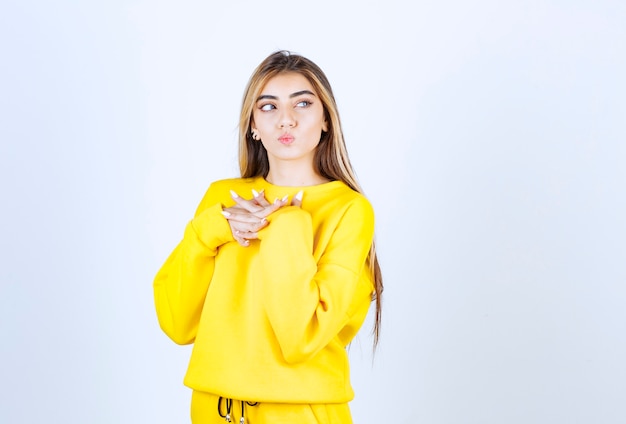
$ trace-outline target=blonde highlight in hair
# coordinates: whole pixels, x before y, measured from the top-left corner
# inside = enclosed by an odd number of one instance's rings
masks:
[[[343,135],[336,102],[329,82],[322,70],[313,62],[302,56],[281,50],[270,55],[255,69],[244,91],[239,126],[239,164],[242,179],[260,176],[267,177],[269,170],[269,163],[266,151],[262,143],[254,140],[251,131],[251,126],[254,106],[263,88],[270,79],[282,73],[297,73],[305,77],[311,84],[322,102],[328,130],[323,133],[314,155],[314,166],[318,174],[328,179],[341,181],[357,192],[363,193],[350,162]],[[383,284],[381,271],[376,254],[375,243],[372,244],[368,258],[369,268],[376,287],[371,299],[376,302],[376,309],[374,329],[374,346],[378,344],[381,321]]]

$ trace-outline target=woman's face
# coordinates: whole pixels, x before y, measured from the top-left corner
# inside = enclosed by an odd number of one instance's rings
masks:
[[[322,103],[313,87],[305,77],[297,73],[290,72],[277,75],[268,81],[261,91],[253,110],[252,129],[257,132],[268,154],[270,169],[283,161],[300,161],[310,166],[313,162],[315,150],[320,140],[322,131],[327,131],[327,123],[324,117],[324,111]]]

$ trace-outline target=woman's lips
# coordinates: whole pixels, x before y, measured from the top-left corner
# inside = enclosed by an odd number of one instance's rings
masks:
[[[292,135],[288,134],[285,134],[281,136],[278,139],[280,143],[285,144],[290,144],[294,141],[294,137]]]

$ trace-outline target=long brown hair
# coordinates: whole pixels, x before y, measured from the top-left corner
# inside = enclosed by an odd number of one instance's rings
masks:
[[[242,103],[239,127],[239,165],[242,178],[248,178],[260,176],[266,177],[269,171],[267,152],[262,144],[252,139],[251,124],[254,105],[264,86],[272,78],[281,73],[293,72],[304,76],[312,85],[323,103],[325,119],[328,125],[327,131],[323,132],[314,157],[314,166],[318,174],[330,180],[340,180],[357,192],[363,193],[348,157],[336,103],[329,81],[321,69],[313,62],[302,56],[281,50],[270,55],[255,69],[246,87]],[[383,284],[381,271],[376,254],[375,243],[372,243],[368,258],[369,267],[374,281],[375,291],[371,299],[376,302],[376,311],[374,329],[374,346],[378,344],[381,321]]]

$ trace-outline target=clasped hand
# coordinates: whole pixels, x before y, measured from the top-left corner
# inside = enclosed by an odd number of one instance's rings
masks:
[[[253,189],[253,198],[248,200],[243,198],[233,191],[231,191],[231,195],[236,204],[231,207],[223,209],[222,213],[228,221],[234,238],[239,244],[245,247],[249,246],[249,240],[258,239],[258,232],[269,224],[267,217],[281,208],[289,205],[300,207],[302,200],[302,191],[298,192],[289,203],[288,195],[281,199],[277,199],[272,203],[268,202],[263,191],[257,192]]]

